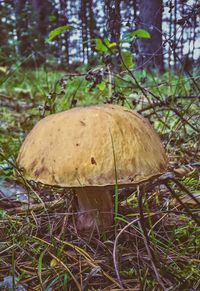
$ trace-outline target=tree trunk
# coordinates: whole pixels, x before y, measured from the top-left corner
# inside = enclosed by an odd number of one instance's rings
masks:
[[[115,42],[118,44],[119,44],[121,28],[121,23],[120,4],[121,0],[105,0],[106,13],[107,17],[107,29],[109,38],[111,42]],[[118,72],[120,69],[120,64],[118,58],[117,59],[115,55],[113,55],[112,60],[112,69],[114,72]]]
[[[26,11],[25,10],[26,0],[16,0],[15,2],[15,6],[16,24],[16,30],[18,41],[19,41],[18,50],[19,55],[23,57],[27,57],[30,53],[31,52],[30,48],[30,44],[28,30],[28,16]]]
[[[88,6],[89,12],[89,26],[90,42],[90,47],[92,52],[96,51],[95,50],[95,44],[94,40],[96,36],[96,31],[97,29],[96,24],[96,20],[94,14],[94,7],[93,7],[94,5],[93,0],[89,0],[88,5],[89,3],[89,8]]]
[[[162,0],[151,0],[153,1],[145,0],[140,0],[139,3],[140,20],[138,28],[141,28],[148,31],[152,37],[150,39],[138,38],[137,42],[138,48],[138,66],[141,68],[153,69],[155,68],[161,72],[165,71],[164,70],[163,56],[162,39]]]
[[[50,4],[47,0],[39,1],[41,0],[32,0],[33,9],[34,25],[35,28],[34,39],[35,42],[34,47],[37,54],[37,61],[39,66],[42,63],[46,60],[45,45],[45,39],[47,35],[48,31],[48,20]]]
[[[121,19],[120,12],[120,0],[105,0],[107,16],[107,28],[111,42],[118,42],[120,38]]]
[[[8,41],[8,29],[6,23],[5,24],[2,20],[2,18],[6,16],[7,10],[5,7],[4,8],[1,2],[0,3],[0,32],[1,30],[0,37],[0,63],[2,67],[8,63],[8,46],[9,48]]]
[[[60,36],[62,44],[65,48],[64,57],[62,55],[63,52],[61,50],[61,60],[64,65],[69,64],[69,31],[66,31],[65,33]],[[59,25],[61,26],[68,25],[68,18],[67,13],[69,8],[68,7],[68,1],[64,0],[60,0],[60,6],[61,10],[59,16]]]
[[[81,0],[80,15],[82,26],[82,45],[83,61],[86,63],[89,57],[88,39],[88,28],[87,11],[87,0]]]

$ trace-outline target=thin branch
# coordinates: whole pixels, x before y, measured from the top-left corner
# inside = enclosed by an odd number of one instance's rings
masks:
[[[165,184],[168,189],[171,193],[182,206],[184,209],[185,207],[185,209],[192,219],[200,226],[200,222],[199,218],[196,217],[193,213],[188,207],[185,203],[182,202],[182,201],[176,193],[169,184],[170,183],[166,181]]]
[[[144,241],[147,252],[151,260],[152,267],[156,276],[159,285],[163,290],[167,290],[166,289],[163,283],[160,275],[156,267],[156,266],[159,262],[157,261],[151,248],[151,244],[146,228],[145,223],[145,219],[143,211],[143,195],[145,191],[145,186],[140,189],[138,185],[138,203],[140,215],[140,221],[138,222],[143,232]]]

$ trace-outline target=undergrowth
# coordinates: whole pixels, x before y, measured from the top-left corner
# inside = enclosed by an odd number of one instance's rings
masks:
[[[0,198],[0,282],[11,275],[13,288],[20,284],[27,290],[123,290],[173,290],[200,290],[200,228],[187,211],[163,184],[145,192],[143,199],[143,216],[147,238],[140,220],[140,207],[138,203],[138,190],[133,189],[124,195],[123,189],[118,191],[118,217],[116,225],[103,233],[96,233],[89,239],[78,231],[75,223],[77,214],[73,194],[65,189],[56,189],[23,182],[24,193],[29,197],[29,204],[13,198],[7,201],[7,197]],[[168,72],[161,76],[143,71],[135,73],[136,82],[127,74],[112,76],[111,95],[109,91],[108,76],[105,68],[82,74],[68,74],[64,72],[52,71],[41,68],[34,71],[21,69],[1,78],[0,99],[0,191],[4,181],[9,187],[19,183],[13,173],[13,169],[19,148],[25,136],[37,121],[46,115],[76,106],[109,102],[121,104],[133,108],[148,118],[157,129],[162,139],[169,157],[169,170],[174,172],[178,180],[198,199],[200,191],[199,175],[200,157],[198,136],[199,132],[199,119],[197,91],[197,74],[191,78],[181,73]],[[174,182],[170,182],[170,186],[189,209],[195,217],[199,218],[200,207],[182,190]]]

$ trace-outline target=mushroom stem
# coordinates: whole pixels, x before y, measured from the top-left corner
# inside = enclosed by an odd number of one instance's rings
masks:
[[[105,229],[113,224],[113,208],[112,195],[109,190],[102,187],[84,187],[82,188],[76,189],[76,193],[78,200],[79,209],[80,213],[78,217],[78,230],[90,230],[96,227]]]

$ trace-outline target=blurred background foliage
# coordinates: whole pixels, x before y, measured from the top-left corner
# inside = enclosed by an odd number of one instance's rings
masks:
[[[179,0],[173,1],[167,1],[155,0],[151,1],[143,0],[139,1],[133,0],[106,0],[102,1],[94,0],[17,0],[13,1],[9,0],[0,0],[0,62],[1,66],[7,66],[7,70],[13,69],[20,64],[29,68],[41,65],[46,65],[67,70],[73,70],[83,64],[96,65],[99,61],[99,55],[96,48],[96,39],[108,39],[112,42],[121,43],[121,48],[128,48],[134,57],[134,61],[138,68],[155,68],[162,71],[172,68],[176,70],[182,68],[190,71],[192,67],[197,66],[199,51],[198,27],[199,15],[199,2],[194,0],[186,1]],[[144,29],[151,35],[151,39],[137,38],[129,38],[127,42],[127,34],[137,29]],[[69,28],[50,42],[47,42],[49,32],[58,27],[66,26]]]

